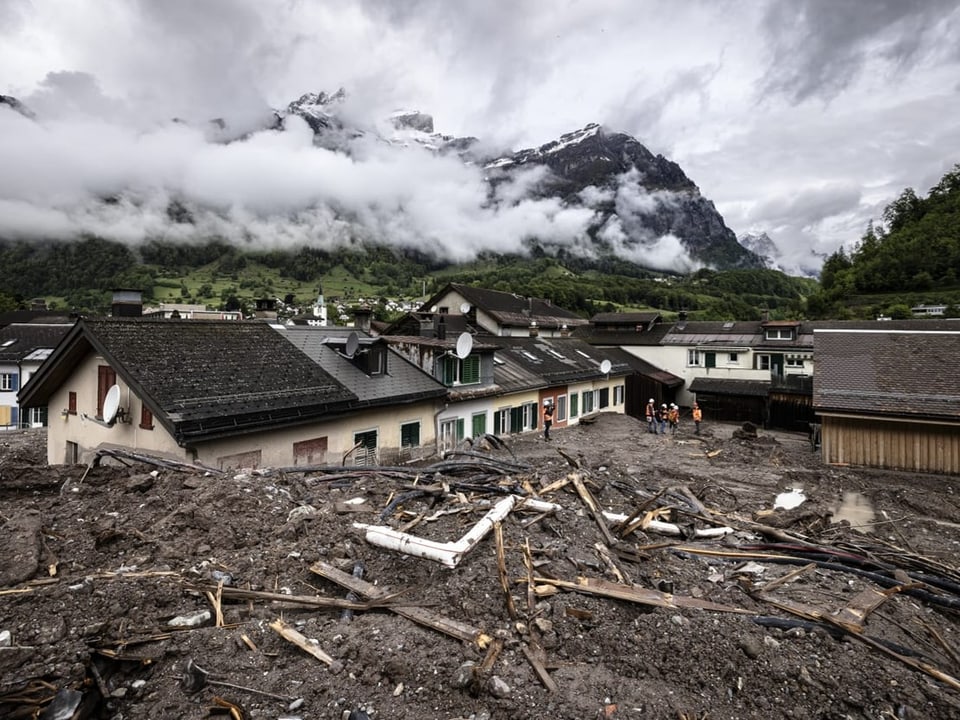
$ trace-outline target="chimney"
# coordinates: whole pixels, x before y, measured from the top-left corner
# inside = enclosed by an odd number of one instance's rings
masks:
[[[539,333],[537,322],[532,320],[529,326],[529,337],[538,337]]]
[[[684,310],[680,310],[678,313],[678,321],[681,322],[685,322],[687,318],[687,312]]]
[[[354,309],[354,318],[356,327],[366,332],[369,332],[371,327],[372,311],[370,307],[365,305]]]
[[[138,290],[114,290],[112,295],[111,314],[114,317],[141,317],[143,308],[142,301],[142,293]]]

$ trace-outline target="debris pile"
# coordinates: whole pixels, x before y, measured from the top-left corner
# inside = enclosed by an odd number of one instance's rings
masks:
[[[707,424],[697,438],[685,427],[675,436],[650,436],[633,417],[601,414],[590,424],[553,430],[550,444],[531,436],[504,441],[491,437],[413,467],[309,466],[224,472],[106,448],[89,467],[43,467],[42,435],[13,432],[0,448],[0,716],[14,718],[168,718],[172,717],[413,719],[526,718],[960,717],[960,575],[955,562],[960,535],[960,508],[947,479],[822,466],[805,437]],[[844,491],[870,500],[873,521],[858,528],[831,515]],[[787,494],[803,503],[776,503]]]

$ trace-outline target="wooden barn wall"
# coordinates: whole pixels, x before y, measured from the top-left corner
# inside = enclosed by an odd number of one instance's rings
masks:
[[[647,401],[652,397],[657,404],[674,402],[675,392],[659,382],[638,373],[626,377],[625,386],[625,413],[636,418],[644,418]]]
[[[793,431],[809,432],[809,424],[817,421],[813,408],[811,395],[798,394],[772,391],[768,396],[769,404],[769,427]]]
[[[893,422],[866,419],[822,416],[821,452],[824,462],[900,470],[946,474],[960,474],[960,424],[948,425],[907,422]]]
[[[748,421],[763,427],[766,421],[766,398],[753,396],[722,395],[702,392],[696,394],[697,401],[703,411],[704,421],[716,420],[721,421],[743,422]]]

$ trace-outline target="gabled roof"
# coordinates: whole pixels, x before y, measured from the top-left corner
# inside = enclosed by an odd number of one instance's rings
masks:
[[[627,365],[635,373],[649,378],[670,388],[683,386],[685,380],[642,359],[625,350],[618,348],[608,348],[603,351],[612,362],[621,362]]]
[[[960,420],[960,384],[956,381],[960,373],[960,331],[916,331],[880,330],[842,331],[818,330],[813,334],[817,367],[814,376],[814,408],[822,413],[831,411]]]
[[[12,324],[0,329],[0,363],[16,363],[29,359],[38,351],[45,350],[53,350],[71,328],[73,324],[60,324],[44,323],[42,324]]]
[[[595,346],[658,346],[662,344],[663,339],[672,328],[670,324],[657,322],[651,325],[636,324],[633,328],[613,326],[600,326],[593,324],[578,327],[573,330],[573,336]]]
[[[589,322],[572,312],[556,306],[544,299],[525,297],[511,293],[473,287],[466,285],[450,283],[426,302],[419,310],[426,312],[442,301],[445,296],[453,292],[463,296],[472,306],[485,312],[497,321],[501,326],[512,327],[528,327],[533,320],[543,327],[559,327],[565,324],[569,327],[585,324]]]
[[[619,376],[630,374],[631,369],[622,359],[614,358],[606,351],[574,338],[520,338],[502,337],[495,340],[500,347],[495,356],[499,358],[510,358],[526,371],[542,379],[546,386],[560,385],[605,378],[606,374],[600,371],[602,360],[611,360],[611,369],[608,375]]]
[[[358,397],[290,343],[282,340],[268,324],[257,321],[211,321],[200,323],[188,320],[130,318],[81,319],[20,393],[22,406],[43,406],[90,350],[97,352],[148,406],[154,416],[180,444],[305,423],[347,411]]]
[[[748,347],[757,344],[763,337],[760,321],[687,321],[675,323],[663,339],[663,345],[705,346],[730,347]]]
[[[70,317],[70,313],[50,310],[17,310],[13,311],[0,312],[0,328],[16,323],[25,324],[71,324],[75,318]]]
[[[608,312],[604,313],[598,313],[590,318],[590,322],[595,324],[612,325],[625,325],[630,326],[640,324],[646,324],[656,322],[661,318],[660,313],[656,312]]]
[[[710,394],[734,396],[746,396],[767,397],[772,384],[768,381],[701,377],[696,377],[688,388],[690,392],[698,394]]]
[[[444,396],[448,390],[443,384],[421,370],[399,353],[388,347],[385,339],[372,337],[357,333],[360,352],[368,352],[379,347],[387,356],[387,372],[375,375],[367,375],[329,341],[343,334],[323,327],[289,326],[274,326],[276,331],[318,364],[341,384],[355,394],[361,402],[370,405],[390,405],[408,403],[423,399]]]

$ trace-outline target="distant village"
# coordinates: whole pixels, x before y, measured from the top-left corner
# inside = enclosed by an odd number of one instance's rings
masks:
[[[732,422],[807,434],[823,462],[950,474],[960,473],[960,387],[955,381],[960,361],[960,320],[943,318],[944,306],[920,306],[911,320],[835,321],[690,321],[682,314],[668,321],[658,312],[599,313],[587,320],[544,299],[450,283],[422,303],[389,307],[393,322],[377,322],[371,304],[328,304],[321,293],[304,313],[272,300],[258,303],[253,319],[244,319],[240,311],[209,310],[206,306],[167,303],[145,308],[138,292],[116,291],[109,316],[70,318],[42,308],[0,313],[0,432],[46,426],[48,463],[88,463],[100,447],[111,445],[219,469],[319,465],[394,465],[422,460],[487,437],[542,432],[544,408],[550,408],[553,431],[587,421],[600,412],[624,413],[643,420],[647,406],[679,405],[682,425],[692,432],[690,409],[697,402],[705,422]]]

